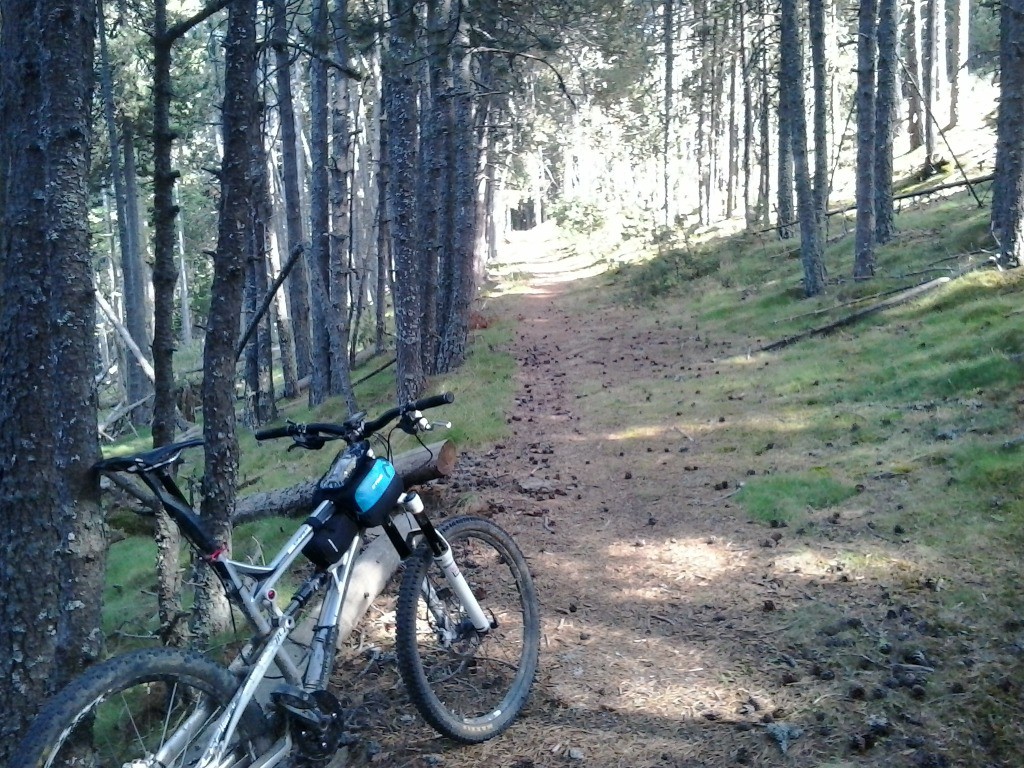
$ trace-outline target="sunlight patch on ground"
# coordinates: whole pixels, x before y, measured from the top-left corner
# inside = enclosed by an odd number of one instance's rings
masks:
[[[810,422],[792,411],[788,413],[752,412],[739,419],[733,418],[727,422],[719,423],[712,422],[680,421],[666,425],[640,425],[632,426],[627,429],[604,434],[603,439],[610,441],[648,440],[682,435],[691,438],[700,435],[714,434],[723,431],[729,433],[734,432],[739,428],[746,428],[759,431],[785,433],[797,433],[805,431],[811,426]]]
[[[710,582],[723,578],[725,573],[747,567],[748,559],[744,554],[719,547],[708,546],[703,539],[671,539],[657,542],[639,539],[613,542],[606,549],[608,559],[606,567],[620,577],[626,574],[628,586],[623,588],[622,594],[629,599],[650,601],[656,605],[677,594],[681,582]]]

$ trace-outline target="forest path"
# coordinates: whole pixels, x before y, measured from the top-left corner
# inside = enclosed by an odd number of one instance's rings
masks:
[[[798,542],[792,531],[753,524],[731,501],[739,482],[765,468],[737,465],[731,424],[756,418],[756,405],[743,403],[743,394],[723,396],[719,416],[696,419],[695,381],[728,373],[717,368],[743,340],[710,340],[677,316],[670,326],[649,310],[614,301],[605,265],[558,248],[541,230],[519,236],[497,277],[508,284],[482,306],[485,319],[512,324],[518,388],[506,438],[482,454],[464,454],[444,494],[509,529],[526,554],[541,602],[543,636],[540,668],[533,695],[522,717],[500,738],[469,748],[436,737],[400,700],[382,735],[375,761],[386,765],[415,766],[542,768],[562,765],[648,767],[763,765],[840,766],[876,708],[869,692],[888,675],[884,668],[866,680],[857,666],[859,638],[888,596],[882,583],[846,578],[834,557],[846,533],[829,533],[826,541]],[[885,747],[857,756],[857,765],[916,765],[903,740],[892,738]],[[394,677],[395,699],[405,699]]]

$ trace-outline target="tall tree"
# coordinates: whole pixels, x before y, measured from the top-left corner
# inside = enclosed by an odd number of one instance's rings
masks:
[[[828,86],[826,48],[825,0],[809,0],[809,9],[808,20],[812,67],[814,102],[813,116],[814,170],[814,204],[819,216],[824,219],[827,208],[829,193],[829,173],[827,120],[828,114]],[[824,233],[824,220],[818,230]]]
[[[66,0],[1,0],[0,5],[0,353],[0,485],[4,522],[0,529],[0,586],[6,602],[0,627],[0,705],[0,763],[6,763],[20,733],[41,703],[100,654],[100,605],[107,544],[98,486],[90,466],[98,459],[94,282],[88,230],[90,125],[96,4]]]
[[[397,398],[400,403],[416,398],[422,391],[425,381],[421,355],[422,287],[422,264],[416,244],[415,170],[417,166],[416,128],[417,112],[417,91],[413,66],[416,56],[416,17],[414,0],[388,0],[390,19],[388,30],[388,45],[383,64],[382,100],[386,117],[385,129],[389,167],[387,183],[387,205],[395,273],[393,292],[395,309],[397,376]]]
[[[148,319],[144,265],[139,253],[137,192],[134,183],[132,189],[137,198],[129,203],[129,195],[121,155],[123,146],[131,153],[130,157],[134,160],[134,148],[130,148],[128,135],[122,143],[115,106],[112,65],[108,48],[102,0],[97,5],[101,87],[109,150],[110,171],[117,214],[118,245],[121,265],[126,328],[140,350],[148,347]],[[132,423],[136,425],[148,424],[151,418],[152,404],[142,402],[153,393],[153,383],[146,374],[142,364],[130,350],[126,350],[123,359],[126,398],[129,404],[140,403],[131,413]]]
[[[273,0],[272,43],[275,57],[277,100],[281,129],[281,173],[284,190],[284,204],[286,215],[287,250],[289,257],[304,246],[297,152],[297,141],[291,79],[291,54],[288,45],[287,0]],[[308,271],[305,257],[300,257],[287,278],[286,288],[289,302],[289,314],[292,324],[297,376],[302,377],[309,375],[311,366],[311,342]],[[285,397],[295,397],[299,392],[286,384]]]
[[[438,317],[439,342],[436,368],[437,372],[448,372],[461,365],[465,357],[470,309],[476,286],[474,269],[477,226],[477,175],[480,156],[479,137],[474,119],[474,91],[469,44],[469,17],[462,11],[454,23],[451,51],[451,77],[452,85],[450,121],[446,129],[447,141],[450,147],[449,157],[453,157],[451,194],[453,199],[450,251],[452,255],[449,265],[451,273],[447,282],[450,295],[446,314]],[[464,0],[459,6],[468,9],[468,3]]]
[[[1003,0],[1000,13],[1000,98],[997,122],[997,149],[992,211],[992,230],[999,244],[999,261],[1004,266],[1019,266],[1024,258],[1024,160],[1024,0]]]
[[[331,382],[331,329],[338,319],[331,305],[330,264],[329,171],[328,112],[329,84],[328,61],[329,49],[328,0],[313,0],[310,30],[313,52],[310,64],[310,156],[312,168],[310,190],[310,272],[313,303],[311,310],[312,324],[312,364],[309,389],[309,405],[314,406],[322,403],[330,396]]]
[[[933,172],[933,159],[935,152],[935,112],[938,90],[938,32],[939,26],[938,7],[941,0],[924,0],[923,9],[924,13],[923,24],[921,68],[921,78],[919,82],[923,104],[923,129],[925,152],[923,172],[926,176]]]
[[[776,206],[777,231],[781,239],[789,239],[792,235],[792,226],[795,216],[793,189],[794,189],[793,142],[792,137],[793,133],[792,116],[788,109],[784,109],[781,103],[782,97],[792,86],[792,80],[784,80],[785,84],[780,91],[780,102],[778,112],[778,152]]]
[[[962,91],[968,69],[969,58],[970,24],[970,0],[953,0],[953,16],[951,24],[950,68],[951,72],[949,122],[947,127],[951,129],[959,124]]]
[[[875,210],[874,153],[877,35],[877,0],[862,0],[858,9],[857,76],[856,104],[857,111],[856,229],[855,234],[854,279],[866,279],[874,275]]]
[[[336,66],[332,67],[330,123],[332,155],[330,166],[330,208],[331,230],[328,276],[332,320],[330,330],[330,393],[342,397],[350,413],[358,411],[350,374],[349,341],[351,330],[352,287],[353,277],[351,244],[352,202],[351,180],[352,136],[350,113],[350,49],[347,0],[335,0],[331,13],[334,41],[331,50]]]
[[[924,129],[926,119],[921,92],[923,55],[921,30],[922,12],[922,0],[907,0],[907,13],[904,29],[904,47],[906,51],[906,73],[905,94],[907,101],[907,121],[911,151],[925,144]]]
[[[154,295],[153,356],[155,383],[152,435],[155,447],[173,441],[175,429],[175,388],[173,366],[175,342],[173,327],[174,294],[178,273],[174,252],[176,208],[174,201],[174,188],[178,173],[173,167],[172,156],[175,134],[172,128],[170,111],[174,93],[171,73],[172,53],[175,44],[192,29],[226,6],[230,0],[213,0],[194,15],[171,24],[168,15],[167,0],[155,0],[152,31],[153,61],[152,103],[153,115],[153,291]]]
[[[887,243],[895,232],[893,201],[893,145],[897,116],[898,50],[899,0],[880,0],[878,11],[877,39],[878,57],[874,139],[874,206],[875,210],[874,237],[878,244]]]
[[[807,297],[819,295],[825,288],[821,226],[824,220],[816,206],[816,200],[811,186],[807,144],[807,125],[798,16],[795,0],[782,0],[780,19],[780,121],[783,113],[789,125],[800,222],[801,253],[804,275],[804,290]]]
[[[204,352],[203,405],[205,452],[202,514],[213,537],[230,547],[231,517],[234,511],[239,456],[234,405],[235,366],[250,224],[250,201],[253,197],[254,149],[260,139],[255,135],[256,117],[256,0],[231,0],[224,46],[225,56],[224,95],[222,114],[224,154],[220,175],[221,202],[210,309]],[[227,618],[227,605],[210,568],[205,568],[197,595],[197,613],[192,626],[200,641],[208,640]]]
[[[670,153],[671,123],[673,108],[673,81],[675,57],[674,50],[675,28],[674,0],[663,0],[662,10],[664,66],[664,89],[662,123],[662,141],[663,223],[666,227],[670,225],[670,165],[669,161]]]

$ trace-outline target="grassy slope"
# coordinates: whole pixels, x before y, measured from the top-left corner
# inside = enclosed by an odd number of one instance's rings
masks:
[[[853,300],[955,274],[986,260],[988,213],[964,193],[900,214],[898,236],[880,252],[877,279],[861,284],[852,283],[852,237],[833,237],[827,257],[830,279],[828,295],[808,300],[800,296],[800,264],[790,247],[771,238],[742,235],[700,243],[677,241],[662,246],[663,256],[621,265],[608,287],[619,291],[620,302],[647,301],[652,321],[704,337],[710,358],[680,371],[674,379],[642,382],[652,401],[696,426],[725,422],[719,450],[767,470],[744,477],[735,499],[751,518],[768,526],[786,525],[807,536],[809,552],[834,522],[857,521],[858,537],[831,546],[837,564],[854,580],[869,573],[899,593],[922,593],[938,668],[930,683],[945,692],[933,707],[955,709],[965,737],[995,760],[1010,760],[1023,742],[1020,690],[1024,601],[1019,586],[1024,566],[1024,430],[1020,422],[1024,393],[1024,274],[983,269],[959,276],[918,299],[871,316],[826,336],[806,340],[770,354],[756,351],[765,344],[825,324],[857,309]],[[865,659],[878,653],[870,643],[862,649]]]

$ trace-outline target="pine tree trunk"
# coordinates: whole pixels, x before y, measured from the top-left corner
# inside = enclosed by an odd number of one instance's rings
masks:
[[[154,7],[153,62],[153,245],[154,251],[153,274],[154,310],[153,365],[155,377],[152,422],[153,445],[160,446],[173,442],[175,431],[175,392],[173,358],[175,343],[173,331],[173,293],[177,275],[173,252],[175,211],[173,193],[176,176],[172,166],[172,152],[173,136],[170,125],[170,109],[172,96],[171,65],[171,50],[175,39],[168,36],[167,0],[156,0]]]
[[[351,267],[351,139],[348,76],[335,67],[333,71],[331,105],[332,157],[330,184],[331,229],[329,265],[329,288],[331,307],[330,346],[330,394],[343,398],[350,414],[358,410],[351,382],[349,358],[350,315],[353,271]],[[347,0],[336,0],[333,10],[333,27],[337,37],[333,49],[334,59],[343,67],[348,67],[349,61],[347,19]]]
[[[191,311],[190,287],[184,233],[184,223],[180,214],[176,217],[177,231],[178,261],[178,284],[180,324],[180,336],[182,344],[186,348],[191,345],[194,340]],[[174,204],[180,210],[180,201],[175,186]]]
[[[993,185],[992,230],[999,244],[999,262],[1006,267],[1019,266],[1024,258],[1024,0],[1003,0],[1000,16],[1000,98],[997,123],[996,177]]]
[[[807,145],[807,125],[800,34],[796,4],[797,0],[781,0],[780,89],[780,115],[785,114],[791,127],[791,139],[800,226],[801,259],[803,266],[805,295],[809,297],[821,294],[825,289],[825,274],[822,259],[823,252],[821,226],[824,217],[818,211],[811,183]]]
[[[959,125],[959,120],[961,93],[969,69],[967,65],[969,61],[970,0],[953,0],[954,15],[951,29],[952,41],[950,67],[951,71],[950,98],[950,116],[947,128],[951,129]]]
[[[0,30],[0,71],[5,79],[0,98],[5,129],[0,135],[0,232],[0,294],[6,299],[0,319],[0,485],[4,522],[0,529],[0,584],[4,585],[4,619],[0,624],[0,700],[0,764],[5,764],[28,722],[46,700],[101,654],[100,608],[107,548],[106,529],[91,465],[100,458],[96,429],[97,419],[94,273],[89,241],[91,110],[96,5],[92,2],[6,0]]]
[[[386,319],[387,296],[392,283],[391,274],[391,242],[388,185],[390,174],[390,161],[387,142],[387,127],[384,123],[384,116],[379,118],[379,165],[377,175],[377,192],[378,196],[377,215],[377,243],[376,254],[377,262],[375,294],[375,353],[379,355],[384,353],[388,345]]]
[[[287,237],[286,241],[288,257],[304,246],[304,240],[298,166],[296,126],[291,85],[291,50],[288,46],[287,12],[288,0],[273,0],[272,43],[274,49],[278,108],[281,126],[281,142],[282,176]],[[311,346],[309,270],[304,256],[295,265],[286,282],[289,310],[295,353],[296,376],[301,379],[311,373]],[[293,397],[298,393],[289,395],[286,389],[285,395]]]
[[[254,147],[260,138],[256,134],[256,74],[255,0],[235,0],[230,6],[225,42],[225,87],[222,114],[224,153],[221,174],[221,206],[208,327],[204,351],[203,407],[205,451],[202,516],[212,536],[230,549],[231,519],[234,512],[239,458],[234,406],[235,364],[250,219],[250,201],[253,196]],[[226,624],[229,608],[210,568],[202,568],[192,629],[202,644]]]
[[[862,0],[859,6],[858,19],[858,84],[856,96],[858,137],[857,142],[856,221],[854,265],[854,279],[867,279],[874,275],[875,203],[875,145],[874,136],[875,124],[876,54],[877,40],[876,36],[877,10],[876,0]]]
[[[312,366],[308,393],[310,407],[322,404],[330,396],[331,376],[331,329],[334,318],[331,309],[330,282],[329,157],[328,142],[328,96],[329,88],[326,58],[328,51],[328,21],[327,0],[315,0],[312,5],[311,34],[313,54],[310,64],[310,152],[311,156],[310,215],[311,249],[309,253],[312,296]]]
[[[134,132],[129,122],[123,124],[121,147],[123,151],[126,229],[128,234],[127,247],[122,250],[122,270],[124,286],[125,325],[132,338],[148,360],[150,356],[151,342],[150,326],[152,316],[148,292],[149,278],[148,269],[143,255],[142,230],[139,212],[139,198],[138,181],[135,162]],[[129,402],[135,402],[153,393],[153,383],[144,373],[138,361],[132,356],[127,356]],[[148,425],[152,414],[150,408],[144,406],[134,410],[131,417],[136,426]]]
[[[771,141],[770,118],[771,111],[770,86],[767,46],[761,44],[759,55],[760,66],[759,71],[760,94],[759,121],[760,146],[759,157],[760,176],[757,209],[759,213],[758,222],[766,228],[771,220],[770,208],[771,192],[770,184],[771,180]],[[763,0],[760,7],[761,32],[766,35],[769,22],[769,15],[765,10]]]
[[[921,78],[921,88],[923,104],[923,126],[925,153],[923,175],[927,176],[933,174],[933,160],[935,153],[935,107],[937,84],[936,73],[937,47],[937,7],[939,0],[924,0],[924,31],[922,41]]]
[[[795,219],[793,194],[794,184],[793,151],[792,137],[793,133],[792,122],[792,115],[782,107],[780,102],[778,117],[778,176],[776,224],[779,237],[784,240],[792,237],[792,224]],[[792,87],[791,76],[780,76],[780,82],[784,82],[783,92]]]
[[[913,151],[923,145],[925,140],[924,133],[925,115],[921,96],[922,86],[921,4],[922,0],[907,0],[907,17],[904,29],[904,48],[906,52],[906,71],[908,82],[904,88],[908,107],[908,126],[910,142],[909,149]]]
[[[450,201],[450,185],[444,182],[446,168],[450,167],[450,157],[446,157],[445,132],[450,103],[451,89],[448,60],[448,32],[452,19],[452,0],[430,0],[426,3],[427,49],[420,71],[421,110],[419,115],[420,135],[417,199],[418,235],[423,255],[423,313],[421,347],[422,363],[426,374],[435,373],[439,338],[448,294],[447,271],[440,267],[446,263],[446,249],[442,245],[448,220],[446,203]]]
[[[391,16],[388,36],[389,46],[384,63],[382,96],[386,117],[386,128],[389,163],[388,196],[388,211],[395,275],[393,294],[395,309],[397,371],[397,400],[401,403],[417,398],[425,385],[421,354],[422,290],[422,260],[415,240],[417,232],[415,188],[415,174],[417,166],[416,130],[417,120],[417,91],[411,65],[415,58],[416,19],[412,0],[387,0]]]
[[[477,125],[474,121],[474,91],[469,48],[468,19],[460,14],[452,47],[452,122],[449,133],[455,156],[453,184],[449,192],[454,202],[451,295],[447,317],[443,318],[444,333],[440,341],[436,369],[440,373],[446,373],[460,366],[465,358],[470,310],[475,292],[475,264],[477,188],[477,175],[480,156]]]
[[[127,266],[127,271],[122,265],[122,278],[125,283],[132,283],[131,271],[136,264],[130,255],[133,240],[128,227],[127,201],[120,149],[121,143],[116,121],[112,77],[106,41],[105,24],[99,23],[99,31],[101,88],[107,129],[110,169],[114,190],[115,204],[117,212],[117,243],[120,247],[120,263]],[[151,391],[151,383],[144,378],[140,367],[131,353],[126,350],[122,355],[122,379],[128,404],[137,402]],[[137,416],[133,413],[133,423],[138,424],[148,421],[147,416],[148,409],[142,409]],[[101,22],[103,17],[101,2],[98,6]],[[110,287],[116,290],[116,283],[112,282]],[[123,287],[120,292],[122,297],[126,294]],[[112,249],[111,256],[113,262],[115,254]]]
[[[824,0],[809,0],[809,31],[811,54],[814,99],[813,118],[813,130],[815,154],[813,191],[814,195],[814,206],[820,219],[819,230],[824,236],[825,218],[829,196],[829,162],[827,125],[828,117],[828,84],[827,80],[825,6]]]
[[[275,326],[277,330],[283,381],[283,396],[288,399],[295,399],[299,394],[293,328],[286,298],[287,287],[284,292],[278,291],[274,299],[275,316]],[[263,193],[265,210],[270,211],[271,222],[268,232],[270,243],[268,250],[269,261],[268,266],[269,273],[277,278],[286,262],[282,258],[282,248],[287,239],[279,209],[275,211],[272,200],[284,200],[281,194],[272,194],[271,189],[280,190],[282,185],[274,162],[268,158],[264,177],[266,181]],[[298,265],[291,265],[293,270]]]
[[[662,126],[662,138],[663,224],[667,227],[671,225],[670,210],[670,168],[669,164],[671,125],[673,107],[674,43],[674,0],[663,0],[662,13],[662,23],[663,51],[665,62]]]
[[[154,296],[153,370],[154,374],[152,422],[152,436],[154,448],[174,441],[176,403],[173,364],[174,339],[173,328],[173,293],[177,275],[173,252],[173,240],[176,211],[174,204],[175,173],[172,168],[172,135],[170,126],[171,82],[171,49],[175,38],[168,37],[166,0],[157,0],[154,7],[153,66],[153,214],[154,266],[152,275]],[[182,615],[180,557],[180,532],[162,509],[157,513],[154,537],[156,547],[157,599],[162,641],[180,647],[186,643],[188,626],[178,619]]]
[[[875,243],[882,244],[888,242],[895,232],[893,204],[893,144],[897,111],[898,50],[899,0],[880,0],[879,6],[878,37],[878,60],[874,139],[874,171]]]
[[[752,180],[752,166],[751,162],[754,137],[754,114],[753,95],[754,77],[753,68],[750,64],[752,58],[748,46],[747,38],[745,5],[741,3],[737,5],[739,36],[739,51],[740,61],[744,75],[741,80],[743,107],[742,189],[743,197],[744,219],[748,229],[752,228],[755,221],[751,204]]]

